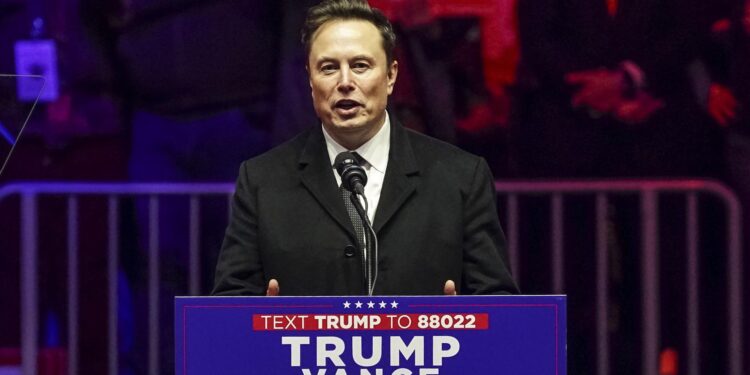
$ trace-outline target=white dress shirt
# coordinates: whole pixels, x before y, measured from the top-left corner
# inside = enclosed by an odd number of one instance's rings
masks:
[[[365,161],[363,167],[367,175],[368,180],[365,186],[365,196],[368,202],[368,206],[367,213],[371,223],[373,223],[383,184],[388,161],[390,145],[390,122],[388,113],[386,112],[385,122],[381,128],[371,139],[355,150],[349,150],[337,143],[328,133],[323,126],[323,131],[330,160],[337,183],[340,187],[341,182],[341,178],[335,170],[333,165],[337,155],[342,152],[349,151],[353,151],[359,154]]]

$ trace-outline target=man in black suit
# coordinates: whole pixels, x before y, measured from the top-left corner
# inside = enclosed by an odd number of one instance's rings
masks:
[[[369,203],[366,213],[378,238],[376,294],[482,294],[519,292],[509,272],[504,238],[497,216],[492,176],[484,160],[449,145],[403,128],[386,110],[387,99],[396,83],[398,64],[393,57],[395,36],[388,20],[378,11],[370,8],[365,1],[327,0],[309,10],[302,37],[308,54],[307,67],[315,110],[322,123],[267,153],[242,163],[234,198],[232,215],[219,258],[213,295],[278,295],[280,290],[287,295],[351,295],[368,293],[363,277],[363,251],[339,189],[340,178],[333,169],[334,158],[342,151],[356,151],[362,158],[369,181],[364,190]]]

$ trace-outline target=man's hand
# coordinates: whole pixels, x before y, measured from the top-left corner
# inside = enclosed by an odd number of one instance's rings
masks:
[[[613,111],[618,103],[622,100],[622,95],[625,84],[625,79],[623,71],[600,68],[598,69],[588,70],[572,72],[565,75],[565,82],[571,85],[578,86],[578,90],[573,95],[571,102],[573,107],[578,107],[585,106],[598,112],[603,113],[609,113]]]
[[[450,296],[454,296],[457,295],[455,284],[452,280],[447,280],[444,286],[444,295]]]
[[[725,127],[729,126],[730,122],[735,119],[736,113],[737,101],[731,90],[727,87],[717,83],[711,83],[708,94],[707,103],[708,111],[710,115],[720,126]]]
[[[627,99],[619,102],[613,112],[614,117],[620,121],[630,124],[639,124],[648,120],[653,114],[664,106],[663,100],[654,97],[650,94],[644,91],[639,91],[636,95],[634,99]]]
[[[266,296],[278,296],[279,294],[279,290],[280,290],[278,281],[275,279],[271,279],[270,281],[269,279],[268,287],[266,292]]]

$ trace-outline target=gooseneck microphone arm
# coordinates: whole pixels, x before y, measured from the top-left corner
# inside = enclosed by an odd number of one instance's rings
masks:
[[[353,193],[350,198],[363,223],[366,230],[365,257],[365,270],[367,285],[368,295],[372,296],[373,294],[378,275],[378,240],[371,223],[367,214],[368,206],[368,202],[365,196]],[[361,196],[365,204],[363,208],[359,198]],[[368,237],[372,241],[367,241]]]
[[[349,152],[341,152],[335,159],[334,165],[341,178],[343,187],[347,190],[351,192],[350,199],[362,221],[365,232],[365,241],[363,251],[363,265],[364,277],[368,295],[372,295],[377,280],[378,262],[378,244],[377,237],[367,214],[367,208],[368,202],[364,193],[364,187],[367,182],[367,176],[363,167],[359,165],[359,157],[355,153]],[[360,198],[360,196],[365,205],[363,208]]]

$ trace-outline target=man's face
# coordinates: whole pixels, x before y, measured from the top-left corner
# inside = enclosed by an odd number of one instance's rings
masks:
[[[308,61],[308,68],[314,108],[326,129],[336,141],[347,147],[359,147],[346,140],[360,140],[362,144],[376,134],[385,120],[385,110],[388,97],[391,93],[396,80],[397,66],[395,60],[389,67],[382,44],[382,38],[376,27],[369,22],[357,20],[336,20],[323,24],[313,36]]]

